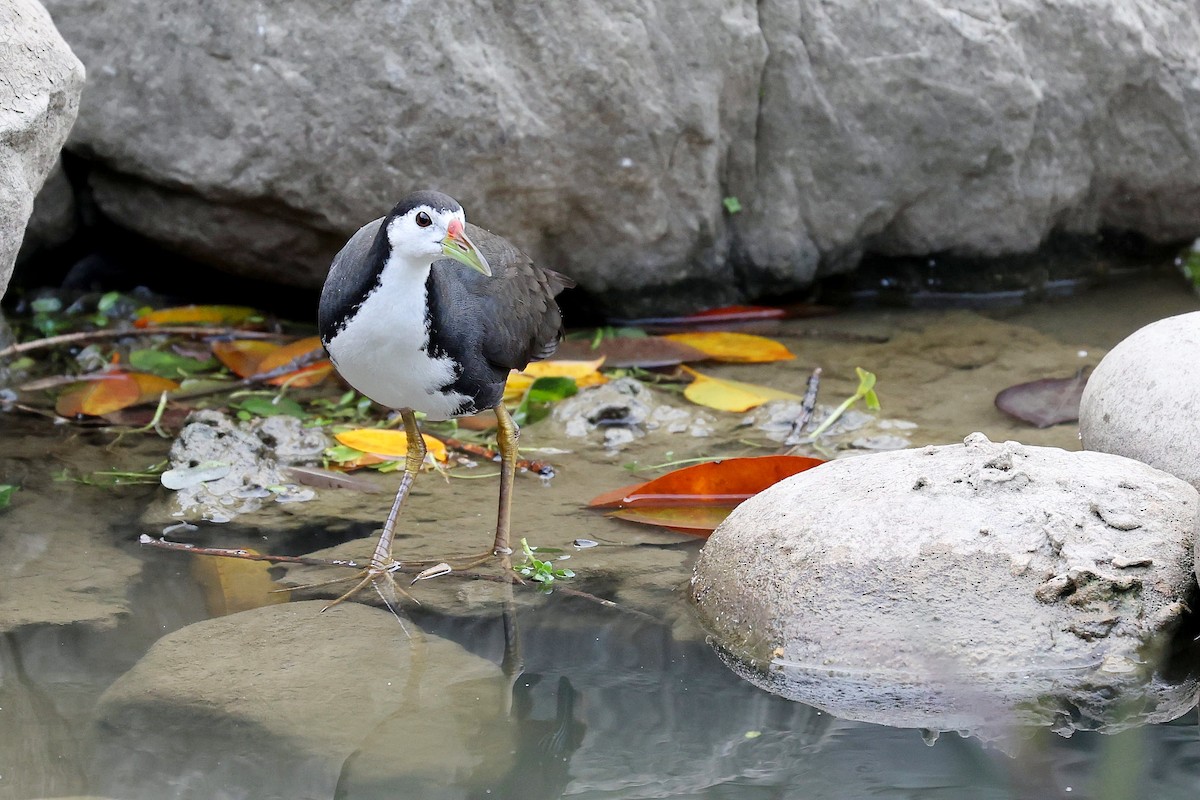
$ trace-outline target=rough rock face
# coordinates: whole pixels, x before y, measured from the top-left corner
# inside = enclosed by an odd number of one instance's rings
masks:
[[[1190,0],[1025,0],[1007,3],[919,0],[866,4],[845,0],[705,0],[697,2],[514,3],[475,7],[359,2],[332,12],[326,3],[49,0],[57,21],[90,68],[91,82],[71,148],[96,160],[92,184],[100,207],[119,223],[201,258],[285,282],[316,287],[341,241],[413,187],[436,186],[459,198],[474,222],[496,230],[617,308],[634,311],[799,288],[819,274],[853,267],[861,251],[987,255],[1033,250],[1052,230],[1086,233],[1107,225],[1166,239],[1200,234],[1200,128],[1192,111],[1200,102],[1200,9]],[[739,197],[743,212],[726,213],[725,197]]]
[[[77,114],[84,77],[83,67],[60,36],[45,9],[35,0],[0,0],[0,179],[0,296],[5,291],[36,196],[54,165]]]
[[[1107,680],[1093,669],[1118,677],[1136,669],[1147,641],[1178,619],[1195,584],[1192,569],[1200,496],[1186,482],[1135,461],[1105,454],[989,442],[982,434],[972,434],[960,445],[921,448],[833,461],[778,484],[741,505],[711,537],[696,565],[692,590],[700,615],[721,646],[739,660],[768,666],[762,682],[773,689],[771,675],[787,667],[922,678],[957,679],[979,690],[998,675],[1082,672],[1078,677],[1093,692]],[[1008,707],[1037,699],[1038,683],[1031,681],[996,700]]]
[[[1081,401],[1079,426],[1083,446],[1087,449],[1117,454],[1138,460],[1175,475],[1200,488],[1200,452],[1197,448],[1196,426],[1200,415],[1200,375],[1195,366],[1200,363],[1200,311],[1168,318],[1139,329],[1116,346],[1102,360],[1088,380]]]

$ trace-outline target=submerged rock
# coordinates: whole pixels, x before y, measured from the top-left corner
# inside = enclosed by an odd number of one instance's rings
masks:
[[[129,796],[170,796],[180,789],[163,781],[185,782],[191,796],[218,796],[228,786],[257,786],[261,797],[332,797],[350,763],[359,784],[402,784],[417,797],[444,797],[446,776],[479,775],[481,780],[502,769],[511,745],[504,718],[509,684],[497,666],[444,639],[420,633],[409,624],[410,639],[392,614],[350,602],[321,615],[322,602],[306,602],[266,607],[190,625],[159,640],[139,662],[104,693],[96,709],[105,734],[98,763],[111,765],[99,781],[102,787]]]
[[[266,501],[293,502],[311,499],[316,495],[313,489],[296,484],[284,469],[290,464],[315,462],[329,442],[321,430],[303,427],[299,419],[286,416],[276,416],[239,423],[219,411],[203,410],[192,414],[170,451],[171,468],[162,477],[163,486],[176,490],[177,515],[226,523],[237,515],[257,510]]]
[[[552,411],[552,417],[565,435],[575,438],[596,437],[610,450],[616,450],[652,432],[701,438],[712,436],[716,419],[709,413],[694,406],[673,406],[664,402],[661,397],[636,379],[626,377],[587,389],[557,404]]]
[[[1200,507],[1196,490],[1175,477],[1132,460],[1109,455],[991,442],[976,432],[959,445],[926,447],[831,462],[782,482],[742,504],[710,538],[695,567],[691,593],[703,622],[731,660],[748,666],[745,675],[769,689],[849,716],[936,729],[964,729],[998,723],[997,712],[1036,707],[1046,692],[1066,684],[1091,697],[1129,680],[1129,673],[1143,670],[1145,647],[1182,615],[1194,586],[1192,550]],[[871,678],[874,712],[889,704],[902,721],[862,717],[868,711],[833,707],[855,693],[827,691],[834,675]],[[1079,696],[1079,708],[1097,705]]]
[[[1200,373],[1195,369],[1200,360],[1200,311],[1164,319],[1143,327],[1121,342],[1103,358],[1087,382],[1080,404],[1079,425],[1083,448],[1130,457],[1171,473],[1200,488],[1200,450],[1197,446],[1196,425],[1200,415]]]

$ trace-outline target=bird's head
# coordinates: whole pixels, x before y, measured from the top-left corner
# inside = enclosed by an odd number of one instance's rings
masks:
[[[454,259],[487,276],[491,276],[491,269],[486,258],[466,235],[464,210],[455,200],[446,195],[432,191],[420,191],[407,196],[394,208],[385,221],[388,242],[393,252],[405,258],[437,257],[442,256]]]

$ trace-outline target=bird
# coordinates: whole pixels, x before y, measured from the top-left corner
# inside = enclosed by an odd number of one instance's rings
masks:
[[[319,299],[318,320],[319,335],[337,372],[349,385],[379,405],[398,410],[407,436],[407,452],[400,484],[369,563],[358,585],[329,605],[337,605],[401,566],[391,555],[397,519],[427,451],[415,416],[418,411],[429,420],[442,420],[494,410],[501,470],[496,529],[491,551],[476,558],[476,564],[496,555],[507,562],[519,428],[501,400],[509,372],[553,355],[563,336],[563,319],[554,297],[575,282],[558,272],[540,266],[506,239],[467,222],[462,206],[450,196],[434,190],[420,190],[403,197],[388,214],[361,227],[334,257]]]

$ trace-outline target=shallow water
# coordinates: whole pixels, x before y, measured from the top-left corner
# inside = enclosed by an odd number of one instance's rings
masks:
[[[168,443],[147,436],[123,439],[9,414],[0,417],[0,482],[22,484],[10,509],[0,513],[0,800],[76,796],[123,798],[665,798],[1080,798],[1193,798],[1200,789],[1200,725],[1194,708],[1175,720],[1108,735],[1082,729],[1067,739],[1042,728],[1017,735],[1003,748],[971,736],[850,721],[761,691],[728,670],[693,622],[684,590],[698,540],[618,523],[580,510],[587,498],[635,479],[621,465],[656,463],[708,453],[762,453],[763,434],[737,425],[742,415],[717,415],[716,433],[707,440],[653,432],[618,453],[562,436],[549,421],[529,427],[523,445],[569,447],[573,454],[552,456],[560,474],[546,486],[528,475],[518,481],[514,520],[532,544],[571,551],[577,588],[619,602],[620,611],[559,592],[549,596],[481,581],[438,579],[414,587],[400,620],[376,605],[348,604],[321,614],[322,601],[267,605],[263,595],[243,600],[250,610],[222,617],[216,578],[188,556],[143,548],[136,541],[174,522],[167,492],[156,487],[101,488],[54,479],[65,467],[75,476],[103,469],[140,469],[163,459]],[[1163,275],[1099,289],[1069,300],[996,312],[866,311],[793,322],[771,333],[798,353],[794,363],[709,369],[723,376],[800,391],[812,366],[824,367],[823,400],[850,393],[856,364],[878,372],[885,417],[917,423],[907,434],[914,445],[957,441],[976,429],[993,438],[1078,448],[1074,425],[1035,430],[1004,417],[991,406],[994,393],[1016,382],[1072,373],[1147,321],[1200,307],[1174,277]],[[173,535],[206,544],[297,554],[335,545],[361,555],[386,508],[396,478],[380,476],[381,494],[324,491],[315,503],[272,504],[232,522]],[[424,473],[406,515],[397,556],[418,557],[479,549],[489,540],[496,480],[446,480]],[[836,341],[802,334],[808,329],[889,335],[887,344]],[[328,578],[328,570],[293,571],[296,580]],[[601,547],[575,551],[575,538],[597,539]]]

